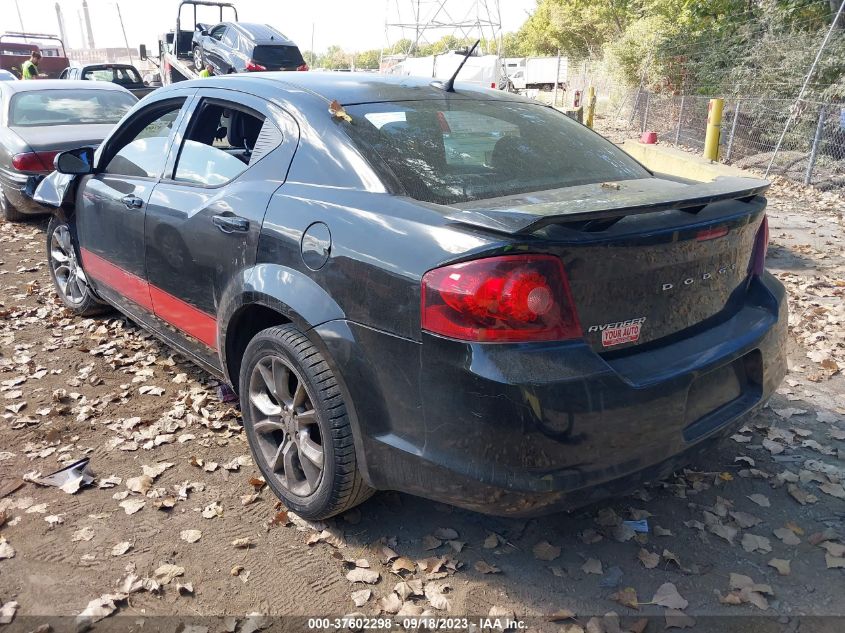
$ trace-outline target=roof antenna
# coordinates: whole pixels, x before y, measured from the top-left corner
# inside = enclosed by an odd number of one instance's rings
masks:
[[[441,88],[447,92],[455,92],[454,87],[454,83],[457,76],[463,67],[467,60],[472,54],[480,43],[480,39],[479,38],[467,52],[457,68],[450,78],[445,83],[441,82],[433,82],[433,85]]]

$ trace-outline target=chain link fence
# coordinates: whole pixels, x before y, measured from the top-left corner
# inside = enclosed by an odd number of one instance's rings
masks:
[[[792,180],[814,185],[822,190],[845,189],[845,103],[824,103],[805,101],[796,106],[793,100],[749,97],[727,97],[724,101],[720,140],[720,160],[741,167],[765,170],[771,161],[770,175],[782,175]],[[665,95],[639,90],[625,96],[617,113],[633,134],[655,130],[661,142],[701,152],[704,146],[710,97]],[[779,139],[791,115],[792,119],[779,150],[775,153]]]

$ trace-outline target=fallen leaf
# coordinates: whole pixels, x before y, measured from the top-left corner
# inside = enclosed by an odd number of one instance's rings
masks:
[[[497,567],[490,564],[483,560],[477,560],[474,565],[475,570],[482,574],[492,574],[499,573],[502,571]]]
[[[13,547],[9,544],[5,537],[0,536],[0,560],[5,559],[13,558],[15,555],[15,551]]]
[[[837,557],[830,554],[826,554],[825,559],[826,565],[828,569],[845,568],[845,557]]]
[[[559,622],[567,620],[574,620],[576,617],[576,613],[569,609],[564,608],[559,610],[552,614],[547,617],[547,620],[551,622]]]
[[[194,543],[200,540],[202,536],[201,530],[191,529],[181,531],[180,536],[181,539],[189,543]]]
[[[664,583],[656,591],[651,601],[655,604],[672,609],[685,609],[688,605],[688,601],[683,598],[678,592],[676,586],[672,583]]]
[[[494,533],[490,533],[485,539],[483,543],[483,549],[492,549],[496,548],[499,544],[499,536]]]
[[[740,528],[745,529],[753,527],[761,523],[761,519],[751,514],[740,511],[733,511],[729,513],[731,518],[735,521]]]
[[[351,582],[361,582],[369,584],[374,584],[379,581],[380,576],[379,572],[373,570],[357,567],[348,572],[346,575],[347,580]]]
[[[625,606],[638,610],[639,606],[636,590],[630,586],[611,595],[611,599]]]
[[[592,558],[588,558],[585,562],[581,567],[581,569],[584,573],[600,575],[603,573],[603,569],[601,561],[597,559]]]
[[[184,568],[173,564],[163,564],[155,570],[151,578],[163,586],[169,584],[174,578],[182,576],[184,573]]]
[[[251,548],[254,544],[252,539],[248,537],[242,537],[244,538],[239,538],[232,541],[231,544],[234,548],[239,549],[247,549]]]
[[[145,506],[146,502],[145,500],[136,498],[128,499],[121,502],[118,506],[122,507],[127,515],[131,515],[138,512]]]
[[[743,548],[747,552],[752,552],[757,551],[763,553],[771,552],[771,546],[769,538],[748,533],[744,533],[741,543]]]
[[[147,475],[141,475],[137,477],[127,479],[125,483],[126,487],[132,492],[138,493],[144,495],[151,489],[153,482],[153,478]]]
[[[125,541],[114,545],[111,551],[111,555],[116,557],[121,556],[128,552],[131,547],[131,542]]]
[[[448,587],[446,584],[432,583],[434,582],[426,584],[424,591],[425,595],[432,607],[438,610],[451,610],[451,604],[447,597],[443,594]]]
[[[657,553],[651,552],[643,548],[639,549],[638,557],[645,568],[650,569],[656,568],[660,561],[660,557]]]
[[[379,606],[384,612],[392,614],[398,613],[402,606],[403,602],[396,593],[392,592],[386,596],[381,598],[378,602]]]
[[[778,538],[786,545],[797,545],[801,543],[800,538],[791,530],[787,528],[778,528],[773,530],[773,534]]]
[[[536,559],[544,561],[552,561],[558,558],[561,552],[561,547],[555,546],[544,540],[537,543],[533,548],[533,554]]]
[[[91,624],[98,622],[112,614],[117,610],[117,603],[126,600],[128,594],[122,593],[117,593],[113,594],[105,594],[96,599],[90,601],[86,607],[76,618],[75,623],[77,631],[85,630],[90,628]]]
[[[406,557],[399,557],[394,560],[392,564],[391,569],[394,573],[398,574],[403,571],[411,572],[412,573],[416,571],[416,566],[414,562],[410,559]]]
[[[791,569],[789,560],[774,558],[768,561],[768,565],[776,569],[780,575],[785,576],[790,574]]]
[[[202,512],[201,514],[203,518],[210,519],[223,516],[223,509],[219,502],[214,501],[203,508]]]
[[[361,607],[369,601],[373,592],[369,589],[363,589],[356,591],[352,592],[351,598],[356,607]]]
[[[768,498],[764,495],[758,493],[747,496],[749,499],[756,504],[762,507],[770,507],[771,504]]]
[[[422,542],[424,549],[428,551],[433,550],[438,548],[444,543],[439,539],[431,535],[427,535],[423,538]]]
[[[74,532],[71,539],[72,542],[88,541],[92,540],[95,534],[93,528],[89,526],[86,526]]]
[[[14,601],[10,601],[3,604],[0,608],[0,625],[6,625],[11,623],[19,606],[18,602]],[[39,633],[38,629],[32,633]]]

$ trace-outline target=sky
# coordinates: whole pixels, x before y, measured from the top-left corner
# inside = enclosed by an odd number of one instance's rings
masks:
[[[239,10],[239,20],[268,23],[296,42],[302,50],[310,50],[313,25],[315,51],[322,51],[335,44],[350,52],[383,47],[386,40],[385,25],[389,14],[391,22],[410,22],[411,8],[416,0],[311,0],[291,2],[284,0],[232,0]],[[154,49],[158,35],[174,28],[178,0],[87,0],[96,47],[121,47],[125,45],[118,17],[119,6],[130,47],[137,49],[138,44],[143,43]],[[0,32],[21,30],[16,4],[19,9],[25,31],[59,34],[55,5],[59,4],[63,12],[68,48],[83,47],[80,14],[83,0],[0,0]],[[536,0],[499,0],[502,25],[504,32],[517,30],[536,4]],[[446,0],[445,8],[455,22],[475,14],[475,7],[493,7],[496,0]],[[437,9],[438,0],[419,0],[423,15],[429,15]],[[215,9],[199,8],[213,12],[197,18],[202,22],[218,22]],[[391,29],[390,38],[393,42],[401,36],[397,29]],[[190,9],[186,8],[184,14],[190,14]]]

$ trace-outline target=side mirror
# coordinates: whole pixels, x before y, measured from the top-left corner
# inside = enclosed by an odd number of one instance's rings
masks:
[[[201,36],[208,36],[208,31],[204,30],[203,29],[200,33]]]
[[[148,60],[147,51],[145,44],[140,44],[139,47],[139,55],[141,60]]]
[[[94,153],[94,148],[90,147],[85,147],[77,149],[71,150],[59,153],[54,160],[54,169],[60,173],[72,175],[84,175],[93,173]]]

